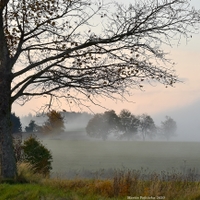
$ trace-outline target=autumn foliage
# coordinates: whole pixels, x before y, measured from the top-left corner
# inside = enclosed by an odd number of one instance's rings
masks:
[[[52,134],[59,133],[63,132],[65,127],[64,124],[64,119],[61,115],[61,113],[54,110],[53,110],[49,112],[48,111],[47,116],[48,118],[44,125],[42,127],[42,132],[46,134]]]

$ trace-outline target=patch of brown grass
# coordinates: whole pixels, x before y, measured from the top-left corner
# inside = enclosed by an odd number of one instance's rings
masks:
[[[73,194],[77,194],[82,197],[86,196],[90,196],[91,198],[98,197],[102,197],[102,199],[123,199],[128,197],[126,196],[137,197],[141,196],[145,197],[162,197],[166,200],[195,200],[200,199],[200,182],[193,180],[192,181],[190,177],[186,177],[181,174],[173,172],[172,174],[162,172],[161,175],[156,173],[148,174],[148,177],[144,176],[143,172],[139,170],[118,170],[116,171],[113,179],[106,179],[102,180],[98,178],[90,179],[86,179],[76,178],[72,180],[63,180],[58,178],[52,179],[45,178],[40,175],[32,173],[31,168],[28,164],[22,163],[18,166],[18,179],[25,182],[34,182],[42,185],[49,186],[53,187],[68,193],[72,192]]]

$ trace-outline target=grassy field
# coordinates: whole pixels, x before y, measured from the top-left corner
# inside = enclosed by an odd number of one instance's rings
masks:
[[[40,175],[32,173],[29,166],[22,163],[18,165],[18,176],[16,182],[10,184],[3,182],[0,183],[0,200],[92,200],[114,200],[139,199],[193,200],[200,200],[200,181],[195,174],[198,170],[200,165],[199,143],[161,142],[131,142],[117,141],[113,142],[109,141],[104,142],[100,141],[77,141],[44,139],[43,142],[52,152],[54,161],[53,164],[54,178],[44,178]],[[69,176],[66,172],[71,170],[76,172],[75,177]],[[87,172],[84,179],[80,172],[81,170]],[[112,176],[102,176],[106,171],[108,175],[112,172]],[[91,179],[91,172],[94,175]],[[194,168],[196,170],[188,170]]]
[[[0,200],[113,200],[136,199],[155,199],[178,200],[196,200],[200,199],[200,183],[183,178],[181,174],[165,174],[164,178],[158,177],[156,173],[152,173],[149,180],[140,180],[138,177],[140,171],[125,170],[117,171],[113,179],[108,179],[104,180],[98,179],[75,179],[71,180],[51,179],[45,179],[40,175],[34,174],[33,175],[28,165],[20,164],[18,168],[19,174],[16,183],[9,184],[5,183],[0,183]]]
[[[151,172],[156,172],[158,173],[162,171],[174,172],[175,171],[184,173],[188,173],[192,169],[194,173],[198,173],[200,170],[200,144],[193,142],[137,142],[117,141],[113,142],[109,141],[79,141],[57,140],[44,140],[43,143],[52,151],[53,157],[53,172],[59,174],[63,177],[67,178],[67,173],[73,170],[77,172],[77,175],[81,171],[87,170],[93,172],[112,169],[121,169],[125,168],[139,170],[144,169]]]

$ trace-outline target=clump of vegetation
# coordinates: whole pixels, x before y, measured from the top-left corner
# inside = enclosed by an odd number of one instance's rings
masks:
[[[37,173],[36,174],[34,169],[33,171],[34,166],[33,166],[29,163],[22,162],[18,162],[17,167],[17,174],[16,181],[19,183],[40,183],[40,181],[44,178],[42,174]]]
[[[31,136],[29,138],[25,140],[23,146],[22,144],[23,156],[23,161],[30,164],[32,169],[34,172],[35,173],[39,173],[44,175],[45,176],[49,176],[50,172],[50,171],[52,168],[51,164],[52,160],[52,155],[50,151],[38,140],[35,137]]]

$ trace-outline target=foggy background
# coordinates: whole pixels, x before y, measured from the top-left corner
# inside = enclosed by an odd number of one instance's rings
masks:
[[[166,89],[162,84],[145,86],[144,91],[139,91],[135,90],[129,92],[134,95],[126,98],[133,103],[128,102],[112,101],[108,99],[104,99],[98,98],[99,103],[106,108],[115,110],[117,114],[123,109],[128,109],[132,114],[137,115],[145,113],[151,116],[154,120],[156,125],[158,125],[164,120],[166,115],[171,117],[177,122],[177,136],[170,140],[183,141],[196,141],[200,142],[200,69],[199,65],[200,61],[200,33],[199,32],[191,37],[190,41],[181,40],[181,44],[174,44],[173,48],[168,48],[164,49],[169,53],[169,58],[176,63],[175,68],[177,74],[183,82],[175,84],[173,88],[170,87]],[[15,112],[20,118],[24,128],[31,121],[24,121],[22,117],[30,113],[35,114],[41,107],[41,106],[46,104],[46,99],[41,97],[42,98],[36,98],[26,103],[23,107],[14,102],[12,108],[12,112]],[[80,128],[83,124],[84,119],[78,119],[76,122],[70,119],[66,124],[66,130],[76,128]],[[102,113],[106,111],[99,106],[89,105],[91,110],[95,113]],[[191,5],[200,10],[200,0],[191,0]],[[41,125],[44,123],[45,119],[41,119],[35,118],[36,124]],[[62,101],[62,109],[69,111],[69,105]],[[76,112],[80,112],[76,105],[70,105],[72,110]],[[120,3],[128,4],[132,0],[119,0]],[[89,110],[85,108],[83,111],[89,112]],[[55,109],[59,110],[60,108]]]
[[[171,117],[176,121],[177,125],[177,136],[170,139],[173,141],[189,141],[200,142],[200,100],[192,104],[185,107],[178,108],[169,110],[166,110],[166,112],[163,112],[152,116],[155,122],[155,124],[159,124],[161,119],[165,119],[163,118],[167,115]]]
[[[153,119],[156,125],[159,126],[161,125],[161,121],[165,121],[165,116],[169,116],[176,121],[177,125],[177,129],[175,137],[170,138],[170,141],[189,141],[200,142],[200,101],[196,101],[196,102],[192,104],[185,107],[177,107],[176,109],[172,109],[166,110],[162,112],[154,114],[148,113]],[[69,117],[66,112],[64,119],[65,125],[65,129],[67,132],[74,131],[78,131],[82,132],[87,125],[88,121],[92,118],[93,114],[85,113],[87,112],[79,113],[75,113],[75,111],[73,115],[73,112]],[[38,125],[43,125],[44,123],[47,119],[47,117],[43,115],[38,117],[31,115],[29,115],[25,117],[20,117],[22,125],[23,128],[29,124],[30,120],[34,120]],[[77,133],[77,136],[83,139],[89,139],[89,137],[84,137],[82,136],[87,136],[85,131],[81,135]],[[157,139],[153,139],[153,141],[155,140],[159,140]]]

